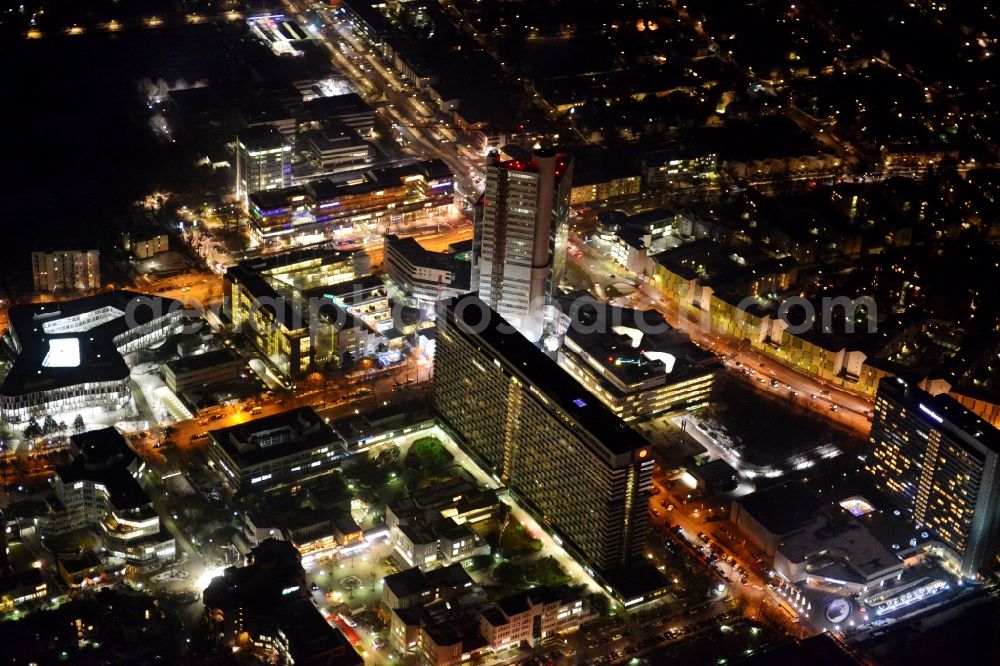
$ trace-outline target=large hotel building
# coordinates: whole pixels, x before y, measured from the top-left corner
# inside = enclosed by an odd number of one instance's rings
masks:
[[[477,290],[480,298],[532,340],[540,339],[544,325],[544,308],[555,294],[565,269],[573,162],[568,155],[548,150],[538,150],[532,155],[506,161],[496,159],[487,165],[485,191],[475,228],[473,248],[472,289]]]
[[[982,565],[991,563],[995,554],[1000,515],[1000,433],[947,395],[933,396],[899,378],[886,378],[881,381],[877,395],[870,439],[873,448],[865,466],[878,488],[916,523],[929,529],[959,557],[963,575],[974,576]]]
[[[648,522],[648,501],[654,464],[649,443],[595,399],[553,361],[476,296],[466,295],[438,302],[438,336],[435,362],[434,405],[444,425],[452,430],[473,458],[508,487],[553,535],[555,540],[599,571],[606,572],[622,567],[641,554]]]

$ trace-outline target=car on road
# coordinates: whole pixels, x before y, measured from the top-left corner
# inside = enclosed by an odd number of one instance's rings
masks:
[[[837,412],[839,408],[836,404],[832,404],[830,407],[830,410],[834,412]]]

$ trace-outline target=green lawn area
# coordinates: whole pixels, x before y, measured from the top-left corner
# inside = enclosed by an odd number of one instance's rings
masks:
[[[540,551],[542,547],[542,542],[530,535],[525,527],[520,523],[511,521],[503,532],[500,545],[501,550],[506,557],[511,558],[532,554]]]
[[[414,441],[407,455],[406,462],[409,467],[426,471],[439,469],[453,462],[453,457],[445,448],[437,438],[427,437]]]
[[[525,578],[530,582],[535,582],[541,585],[551,586],[555,586],[568,583],[571,579],[553,557],[545,557],[532,564],[524,573]]]

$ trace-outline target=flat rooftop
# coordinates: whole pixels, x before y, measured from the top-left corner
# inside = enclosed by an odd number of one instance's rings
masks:
[[[340,440],[329,425],[310,407],[302,407],[232,426],[210,431],[209,436],[214,443],[223,449],[240,469],[253,466],[327,445],[338,450],[342,449]]]
[[[9,309],[10,335],[20,350],[11,368],[0,387],[0,395],[13,396],[67,387],[89,382],[119,381],[129,378],[129,369],[114,341],[123,334],[169,313],[183,311],[183,305],[180,301],[121,290],[63,302],[15,305]]]
[[[614,454],[623,454],[650,446],[647,440],[615,415],[553,360],[516,331],[506,320],[475,295],[467,294],[442,301],[438,303],[464,334],[484,342],[502,359],[604,446]]]
[[[537,150],[532,153],[522,151],[515,146],[504,146],[504,152],[524,152],[516,158],[504,161],[500,160],[498,155],[494,154],[493,162],[487,166],[494,166],[506,169],[534,173],[538,173],[539,167],[537,157],[556,157],[555,174],[557,179],[573,165],[573,159],[569,154],[550,150]]]
[[[239,139],[250,151],[278,149],[285,146],[285,142],[284,138],[278,130],[272,125],[258,125],[239,131]]]
[[[451,587],[460,588],[471,587],[473,581],[459,562],[448,566],[432,570],[426,573],[417,567],[411,568],[385,577],[384,584],[389,587],[396,597],[401,598],[439,587]]]
[[[303,137],[314,145],[320,151],[334,150],[349,147],[367,146],[368,144],[350,127],[342,125],[329,127],[320,130],[316,130],[305,133]]]
[[[764,262],[769,258],[758,250],[747,246],[741,247],[738,252],[711,239],[705,237],[655,255],[654,260],[672,272],[687,279],[696,279],[705,284],[717,285],[731,281],[743,276],[751,266]]]
[[[315,261],[324,266],[352,260],[358,250],[332,250],[321,248],[306,248],[242,261],[226,270],[226,279],[229,283],[241,285],[256,299],[265,301],[261,304],[262,309],[272,312],[279,323],[287,327],[292,326],[304,327],[308,322],[308,313],[304,313],[299,298],[285,297],[285,287],[292,287],[296,285],[278,279],[272,274],[300,272],[312,268]],[[281,304],[280,312],[275,309],[274,304]]]
[[[707,374],[718,368],[718,362],[714,355],[694,345],[687,333],[669,326],[660,313],[654,310],[641,311],[595,302],[582,304],[570,312],[571,322],[566,336],[571,342],[572,351],[583,355],[585,361],[614,376],[626,389],[620,387],[602,377],[602,384],[612,393],[623,395],[639,390],[668,383],[678,383]]]
[[[151,500],[128,468],[136,463],[136,456],[123,437],[115,428],[110,427],[71,436],[71,440],[79,453],[72,463],[56,471],[64,485],[70,485],[79,481],[87,481],[103,485],[107,490],[112,504],[116,509],[123,510],[142,508],[150,504]]]
[[[445,271],[453,272],[457,271],[459,264],[469,263],[457,260],[454,254],[449,252],[436,252],[425,249],[414,237],[402,237],[390,234],[385,236],[386,248],[399,254],[415,267],[425,267]]]
[[[665,576],[652,564],[646,561],[638,561],[628,566],[603,573],[604,580],[614,591],[619,598],[626,601],[646,596],[652,596],[671,584]]]
[[[869,579],[883,575],[887,571],[902,566],[902,560],[868,530],[866,526],[842,510],[829,510],[814,517],[812,521],[800,530],[784,537],[777,551],[791,562],[796,563],[810,561],[810,573],[830,578],[863,584]]]
[[[357,278],[322,287],[315,288],[308,290],[308,295],[327,296],[342,301],[348,305],[367,300],[381,290],[383,296],[385,286],[381,278],[374,275],[369,274]]]
[[[814,492],[801,482],[789,482],[748,494],[734,500],[749,514],[771,533],[780,536],[793,532],[809,522],[821,508],[822,504]]]
[[[879,384],[878,395],[887,397],[908,407],[910,412],[926,424],[929,428],[947,433],[967,446],[975,442],[985,449],[1000,453],[1000,431],[963,406],[948,394],[933,396],[914,385],[897,378],[885,378]]]
[[[230,348],[223,348],[170,361],[166,364],[167,368],[176,375],[204,370],[228,363],[238,362],[242,359],[237,352]]]

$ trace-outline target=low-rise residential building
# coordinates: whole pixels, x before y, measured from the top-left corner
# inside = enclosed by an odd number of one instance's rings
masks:
[[[209,432],[208,453],[209,464],[224,481],[238,491],[273,489],[298,484],[309,479],[328,474],[339,466],[341,460],[347,453],[340,439],[323,419],[309,406],[295,409]]]
[[[44,599],[48,593],[48,586],[39,568],[33,567],[22,572],[0,575],[0,612],[9,612],[29,602]]]
[[[390,501],[386,508],[386,526],[391,529],[397,525],[412,522],[434,522],[442,518],[452,518],[459,524],[479,522],[490,517],[500,502],[494,490],[482,489],[461,478],[454,478],[423,490]]]
[[[417,566],[385,577],[383,582],[382,603],[386,609],[391,610],[431,603],[439,599],[448,600],[457,598],[471,591],[474,584],[460,563],[450,565],[424,572]]]
[[[678,150],[659,150],[647,153],[640,158],[640,167],[643,179],[649,187],[675,187],[713,179],[717,177],[719,172],[719,158],[715,152],[690,152]]]
[[[150,230],[137,230],[123,232],[123,239],[124,249],[132,254],[135,259],[147,259],[155,255],[169,251],[169,237],[166,233]]]
[[[409,565],[427,568],[440,564],[448,565],[478,555],[490,554],[490,546],[466,524],[458,522],[452,518],[441,518],[432,522],[411,521],[397,522],[390,528],[389,537],[396,551]]]
[[[454,666],[481,658],[489,652],[489,645],[480,633],[475,613],[447,602],[433,603],[389,610],[390,638],[404,650],[416,652],[422,662],[434,666]]]
[[[641,176],[634,160],[628,156],[598,147],[589,147],[574,151],[575,165],[570,200],[571,205],[576,206],[602,202],[621,197],[638,194],[641,186]]]
[[[495,653],[526,643],[532,647],[540,645],[557,634],[573,631],[594,617],[581,596],[566,585],[555,587],[541,586],[524,593],[518,593],[504,598],[480,612],[480,632]]]

